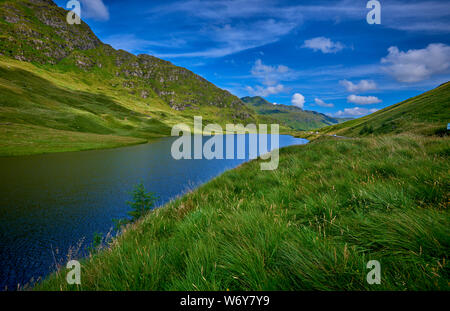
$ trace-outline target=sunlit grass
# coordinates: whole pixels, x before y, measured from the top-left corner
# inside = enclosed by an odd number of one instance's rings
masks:
[[[13,156],[59,152],[78,151],[96,149],[116,148],[122,146],[138,144],[147,142],[147,140],[138,138],[109,135],[103,135],[51,129],[49,128],[18,124],[0,124],[0,156]]]
[[[47,290],[227,290],[406,290],[449,289],[448,258],[450,247],[450,220],[448,210],[449,192],[449,138],[427,138],[411,135],[401,135],[390,137],[338,140],[316,141],[304,146],[293,146],[281,150],[279,170],[261,172],[258,161],[253,161],[226,173],[189,194],[153,212],[139,223],[131,227],[105,250],[82,261],[82,284],[79,288],[67,286],[63,269],[35,288]],[[382,285],[368,285],[366,263],[372,259],[380,261],[382,272]]]

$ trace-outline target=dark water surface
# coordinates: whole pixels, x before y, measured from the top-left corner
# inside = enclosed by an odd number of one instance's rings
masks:
[[[159,198],[157,205],[161,205],[195,187],[244,162],[249,159],[223,160],[174,160],[171,155],[171,146],[176,137],[168,137],[148,144],[115,149],[28,156],[0,159],[0,289],[16,289],[18,284],[25,284],[41,276],[45,276],[55,268],[55,262],[64,263],[69,249],[83,241],[79,255],[85,255],[95,232],[106,234],[113,226],[112,219],[125,217],[129,209],[126,203],[130,198],[129,192],[142,180],[148,192],[153,191]],[[305,144],[307,140],[280,134],[280,147],[291,145]],[[247,147],[249,135],[245,135]]]

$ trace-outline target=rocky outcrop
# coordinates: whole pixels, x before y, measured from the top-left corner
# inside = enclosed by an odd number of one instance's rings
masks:
[[[65,66],[71,64],[80,70],[89,72],[101,68],[104,72],[123,80],[119,83],[125,91],[145,99],[157,96],[175,110],[180,111],[191,109],[198,109],[203,106],[231,109],[236,111],[232,117],[252,121],[251,111],[236,97],[228,92],[220,89],[200,76],[184,68],[175,66],[169,62],[150,55],[142,54],[137,56],[122,50],[116,50],[110,46],[101,42],[84,22],[78,25],[69,25],[66,20],[67,11],[57,6],[50,0],[5,0],[0,2],[0,21],[4,21],[0,29],[0,34],[3,38],[0,43],[0,54],[6,55],[21,61],[56,64],[64,61]]]
[[[66,57],[74,50],[87,50],[95,48],[99,46],[101,42],[90,29],[88,25],[83,22],[79,25],[69,25],[66,21],[66,16],[67,12],[49,0],[24,0],[20,2],[16,1],[5,1],[0,3],[0,19],[2,19],[8,24],[4,27],[2,24],[2,35],[7,35],[7,40],[2,44],[1,49],[6,50],[10,56],[14,57],[18,56],[24,60],[45,63],[50,63],[54,64]],[[33,22],[35,18],[42,23]],[[34,53],[34,49],[42,52],[40,53]],[[26,7],[32,10],[25,10]]]

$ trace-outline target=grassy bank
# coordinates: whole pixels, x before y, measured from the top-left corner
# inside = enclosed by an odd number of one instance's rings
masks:
[[[28,125],[10,124],[0,125],[0,156],[16,156],[36,154],[76,151],[80,151],[96,149],[105,149],[137,144],[146,143],[147,140],[138,138],[110,135],[102,135],[90,133],[83,133],[59,130]]]
[[[230,171],[166,206],[154,211],[115,240],[108,248],[82,261],[82,286],[67,286],[64,269],[52,275],[35,288],[39,290],[304,290],[312,289],[327,290],[407,290],[449,289],[450,218],[448,210],[449,194],[449,138],[416,136],[410,133],[392,136],[359,138],[348,140],[320,139],[303,146],[293,146],[281,150],[279,168],[275,171],[261,171],[258,161],[249,162],[234,170]],[[366,263],[372,259],[381,261],[381,285],[368,285]]]

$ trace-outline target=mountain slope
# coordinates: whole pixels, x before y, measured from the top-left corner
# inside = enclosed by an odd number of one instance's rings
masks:
[[[314,129],[334,124],[339,123],[341,119],[332,118],[323,114],[313,111],[307,111],[293,106],[279,105],[274,105],[263,98],[259,96],[251,97],[246,97],[240,98],[247,106],[260,116],[270,117],[290,127],[295,130],[307,130]]]
[[[69,25],[66,21],[67,12],[49,0],[24,0],[18,1],[0,0],[0,139],[0,155],[21,154],[74,150],[99,147],[98,142],[103,139],[94,135],[104,135],[103,140],[107,145],[116,146],[118,141],[133,143],[164,135],[169,135],[171,126],[180,122],[192,125],[194,115],[202,115],[205,123],[257,123],[257,117],[235,96],[186,69],[149,55],[134,55],[102,43],[84,22],[79,25]],[[56,149],[38,136],[41,131],[65,131],[68,138],[73,131],[80,140],[78,146],[71,141],[62,139]],[[19,128],[23,133],[13,138],[15,130]],[[20,149],[13,152],[12,143]]]
[[[364,117],[321,129],[320,133],[335,134],[346,136],[365,136],[371,134],[379,135],[384,134],[393,134],[407,132],[429,135],[446,133],[446,127],[450,120],[450,82],[447,82],[432,90],[394,105],[388,107]]]

